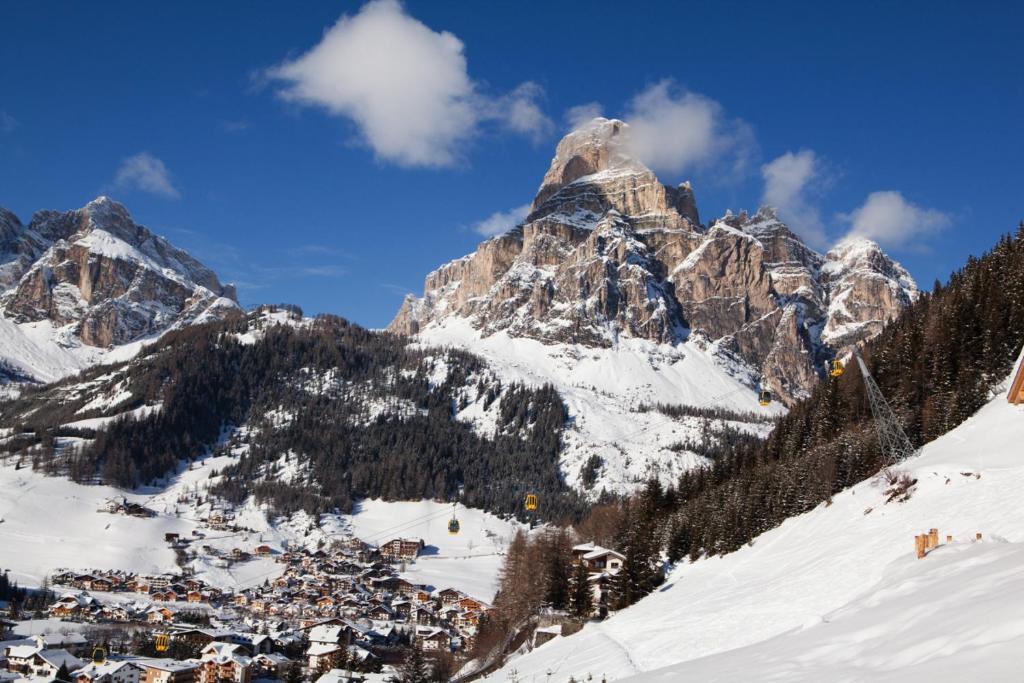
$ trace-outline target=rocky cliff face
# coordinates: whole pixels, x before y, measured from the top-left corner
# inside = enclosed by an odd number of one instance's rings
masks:
[[[823,256],[810,249],[766,207],[753,214],[729,215],[702,226],[691,186],[662,185],[654,173],[628,154],[628,126],[620,121],[599,118],[562,139],[523,224],[482,244],[474,253],[445,265],[427,276],[422,297],[407,297],[389,329],[409,335],[452,316],[467,318],[483,337],[501,331],[546,342],[612,347],[622,335],[671,344],[699,340],[753,368],[785,402],[804,396],[821,375],[824,362],[878,331],[918,294],[907,272],[866,239],[847,242]]]
[[[222,317],[238,310],[234,288],[220,284],[215,274],[192,257],[134,222],[122,205],[102,196],[79,210],[64,212],[38,211],[26,227],[10,212],[0,209],[0,315],[9,323],[20,325],[47,321],[62,331],[62,340],[97,347],[117,346],[208,317]]]

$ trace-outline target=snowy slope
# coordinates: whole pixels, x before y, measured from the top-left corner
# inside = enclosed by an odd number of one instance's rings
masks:
[[[87,359],[78,356],[70,350],[59,345],[51,335],[32,335],[33,328],[27,325],[18,325],[0,315],[0,360],[23,373],[43,381],[50,382],[83,369],[89,364]],[[100,349],[92,349],[98,353]]]
[[[47,575],[59,567],[117,569],[145,573],[176,572],[175,554],[164,541],[165,532],[176,532],[187,538],[196,530],[205,535],[201,543],[225,552],[235,547],[250,550],[263,542],[280,551],[288,546],[311,546],[353,533],[365,541],[378,544],[397,536],[423,538],[428,551],[402,574],[411,580],[441,588],[452,586],[487,601],[493,598],[504,549],[520,525],[476,509],[458,508],[462,532],[452,537],[446,530],[452,507],[431,501],[407,502],[364,501],[352,516],[325,515],[319,522],[302,513],[271,523],[262,509],[250,501],[235,511],[235,522],[249,532],[214,531],[201,524],[210,510],[209,503],[196,504],[188,498],[204,498],[205,489],[217,481],[217,473],[237,458],[225,456],[208,458],[178,472],[159,487],[144,488],[129,494],[113,487],[81,485],[60,477],[47,477],[26,467],[16,469],[13,463],[0,464],[0,568],[11,570],[11,577],[24,585],[39,585]],[[201,554],[193,566],[198,576],[216,586],[232,589],[257,584],[282,572],[283,566],[266,557],[224,567],[213,557]],[[146,519],[97,512],[102,500],[123,496],[156,512],[156,517]]]
[[[1024,407],[1011,406],[1000,393],[975,416],[923,449],[922,454],[902,466],[920,480],[909,502],[885,505],[879,480],[869,480],[836,496],[831,504],[789,520],[733,554],[679,566],[657,592],[602,623],[589,625],[576,636],[557,639],[508,664],[491,678],[503,681],[513,668],[522,680],[566,681],[570,676],[619,679],[672,666],[664,675],[637,680],[701,680],[735,656],[737,664],[721,671],[722,680],[873,680],[884,677],[929,680],[932,673],[962,671],[974,662],[973,675],[949,680],[1002,680],[1008,652],[1024,652],[1024,584],[1009,569],[1024,570],[1024,510],[1019,493],[1024,489]],[[913,557],[913,535],[934,527],[958,541],[919,561]],[[747,646],[754,647],[703,662],[681,663]],[[981,548],[967,542],[978,532],[985,534]],[[807,666],[808,676],[798,679],[799,665]],[[968,654],[963,648],[971,644],[978,648]],[[907,610],[888,609],[903,603]]]
[[[733,411],[778,415],[784,410],[778,402],[765,409],[759,406],[753,385],[757,380],[744,368],[694,341],[672,346],[624,336],[616,347],[606,349],[568,344],[547,344],[528,338],[511,336],[503,331],[483,338],[464,318],[452,317],[425,327],[416,338],[423,346],[452,346],[464,348],[484,358],[501,380],[523,382],[530,385],[554,384],[569,409],[570,427],[565,433],[561,467],[568,481],[577,486],[582,466],[591,453],[602,457],[606,465],[593,490],[629,491],[656,474],[668,482],[704,460],[694,453],[672,451],[669,446],[699,433],[699,418],[670,419],[658,412],[635,412],[641,404],[661,403],[723,408]],[[733,423],[733,426],[767,435],[770,423]],[[478,417],[471,413],[459,417],[472,420]]]
[[[422,538],[426,544],[426,551],[400,574],[412,582],[430,585],[437,589],[454,587],[483,600],[492,600],[497,589],[497,580],[505,549],[518,529],[526,528],[514,521],[507,521],[480,510],[459,506],[456,513],[460,526],[459,535],[448,534],[447,524],[451,516],[451,506],[431,501],[405,502],[387,502],[379,500],[368,500],[361,503],[350,520],[353,533],[364,541],[378,545],[397,537]]]
[[[631,678],[638,683],[655,683],[694,680],[749,682],[755,672],[758,680],[817,681],[1005,681],[1020,680],[1024,640],[1024,543],[974,543],[966,541],[938,547],[923,563],[908,555],[890,564],[880,582],[846,606],[824,617],[822,624],[797,630],[752,646],[707,657]]]

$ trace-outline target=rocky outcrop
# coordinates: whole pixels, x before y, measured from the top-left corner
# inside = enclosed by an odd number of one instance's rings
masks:
[[[829,292],[827,319],[821,334],[822,341],[834,348],[845,351],[862,339],[875,335],[904,308],[918,296],[918,289],[910,274],[899,264],[887,256],[874,241],[855,237],[843,241],[827,253],[822,272],[822,282]]]
[[[215,274],[192,257],[134,222],[123,206],[103,196],[79,210],[66,212],[40,211],[25,228],[7,211],[0,213],[0,252],[4,253],[0,274],[0,314],[16,323],[48,321],[58,328],[70,327],[72,335],[88,346],[119,345],[206,317],[222,317],[238,310],[234,288],[220,284]]]
[[[825,362],[878,330],[917,295],[912,279],[876,246],[838,247],[824,257],[808,247],[766,206],[753,215],[729,214],[702,227],[692,189],[687,183],[676,187],[664,186],[648,168],[628,155],[628,126],[621,121],[598,119],[563,138],[522,225],[481,244],[476,252],[443,266],[426,277],[423,297],[407,297],[389,329],[413,335],[427,325],[455,316],[467,319],[485,336],[501,331],[546,342],[611,346],[622,334],[674,345],[697,337],[754,369],[785,402],[804,396],[819,378]]]

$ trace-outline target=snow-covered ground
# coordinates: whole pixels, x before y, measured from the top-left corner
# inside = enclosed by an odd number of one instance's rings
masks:
[[[0,314],[0,360],[41,382],[52,382],[74,374],[94,365],[115,363],[129,360],[137,355],[144,346],[157,340],[159,335],[150,336],[122,345],[110,348],[97,347],[84,344],[73,333],[74,324],[57,328],[49,321],[16,323]]]
[[[12,579],[24,585],[38,585],[57,568],[90,569],[118,569],[141,573],[177,572],[176,555],[163,538],[170,531],[190,539],[194,531],[204,535],[195,542],[225,554],[235,547],[248,551],[264,543],[277,550],[300,546],[313,548],[352,533],[370,543],[379,544],[396,537],[422,538],[428,547],[423,557],[408,565],[402,576],[438,588],[455,587],[483,600],[492,600],[504,550],[519,525],[479,510],[458,507],[461,532],[453,537],[446,529],[452,506],[429,501],[405,502],[363,501],[352,516],[325,515],[319,522],[302,513],[270,522],[265,511],[251,500],[234,511],[234,524],[248,531],[213,530],[203,523],[211,510],[209,502],[195,503],[218,477],[216,473],[237,459],[230,456],[211,457],[185,468],[159,485],[128,493],[112,487],[77,484],[61,477],[47,477],[26,466],[17,470],[12,462],[0,466],[0,567],[9,570]],[[201,552],[192,563],[198,577],[216,586],[235,589],[254,585],[280,574],[284,566],[264,556],[228,565],[216,555]],[[141,518],[98,512],[103,500],[122,497],[155,511],[155,517]]]
[[[576,484],[586,460],[593,454],[600,455],[606,464],[593,490],[598,493],[603,487],[616,491],[630,491],[656,474],[671,482],[683,471],[701,463],[703,459],[693,453],[672,451],[669,446],[699,434],[699,418],[671,419],[656,411],[636,412],[639,405],[659,403],[721,408],[776,416],[785,410],[777,402],[763,409],[752,386],[756,379],[745,368],[695,341],[675,346],[623,337],[615,347],[603,349],[570,344],[549,344],[500,332],[484,338],[464,318],[450,317],[439,323],[432,323],[419,333],[416,340],[425,347],[448,346],[463,348],[482,356],[501,379],[535,386],[550,383],[556,387],[569,409],[571,425],[566,431],[561,466],[569,482]],[[771,424],[736,422],[732,426],[766,434]],[[459,418],[475,419],[474,413]]]
[[[506,547],[518,529],[525,527],[514,521],[507,521],[480,510],[459,506],[455,514],[461,524],[458,535],[450,535],[446,529],[452,513],[452,506],[430,501],[408,502],[386,502],[378,500],[366,500],[361,503],[351,518],[353,533],[364,541],[378,545],[398,537],[423,539],[427,548],[422,556],[408,565],[401,575],[412,582],[430,585],[438,589],[454,587],[480,599],[491,601],[497,589],[497,579]]]
[[[514,668],[520,681],[565,682],[569,677],[617,680],[640,674],[636,681],[748,680],[1018,680],[1024,659],[1024,484],[1024,406],[1011,406],[1000,393],[977,414],[901,466],[919,480],[909,502],[886,504],[878,479],[865,481],[806,514],[791,519],[733,554],[679,566],[656,592],[604,622],[586,626],[578,635],[554,640],[515,660],[488,678],[504,682]],[[914,557],[913,536],[934,527],[955,538],[920,561]],[[977,531],[984,535],[981,543],[972,542]]]

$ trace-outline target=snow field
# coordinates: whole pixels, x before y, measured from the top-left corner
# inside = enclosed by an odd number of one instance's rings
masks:
[[[503,382],[517,381],[533,386],[552,383],[564,399],[570,414],[570,427],[565,431],[561,467],[570,485],[577,485],[583,465],[592,453],[601,456],[605,465],[593,489],[596,495],[604,487],[614,491],[631,491],[652,476],[659,476],[666,482],[676,479],[680,473],[704,462],[701,457],[689,452],[676,452],[668,447],[689,437],[698,437],[700,420],[693,418],[674,420],[658,412],[635,412],[641,404],[660,403],[722,408],[779,415],[784,409],[777,403],[765,409],[759,406],[749,373],[693,341],[677,346],[655,344],[644,340],[623,338],[615,348],[597,349],[568,344],[545,344],[532,339],[511,337],[504,331],[482,338],[465,319],[453,317],[426,327],[416,338],[423,347],[451,346],[463,348],[482,356]],[[494,429],[482,411],[472,405],[458,417],[481,423],[483,430]],[[730,423],[735,427],[767,434],[771,424]]]

